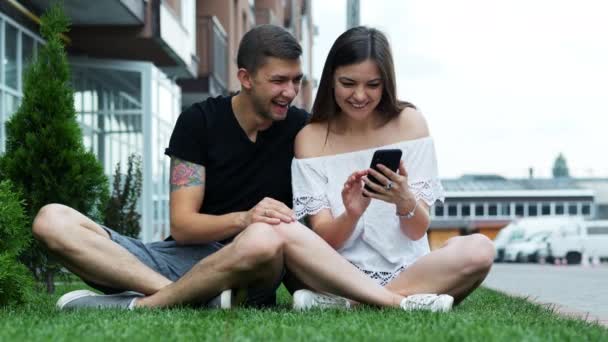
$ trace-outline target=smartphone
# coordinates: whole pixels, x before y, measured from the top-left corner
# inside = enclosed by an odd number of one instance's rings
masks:
[[[383,172],[378,169],[377,164],[382,164],[396,173],[398,169],[402,155],[402,151],[399,149],[381,149],[375,151],[371,162],[370,167],[381,173]],[[385,186],[370,174],[366,177],[371,181],[382,186]],[[371,188],[365,185],[365,189],[371,192],[375,192]]]

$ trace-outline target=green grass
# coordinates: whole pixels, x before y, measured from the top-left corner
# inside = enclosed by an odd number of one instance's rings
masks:
[[[39,303],[21,307],[0,309],[0,341],[21,341],[106,340],[153,341],[179,340],[242,341],[256,340],[285,341],[314,341],[318,340],[371,341],[407,340],[420,341],[489,341],[608,341],[608,329],[599,325],[557,316],[550,309],[482,288],[478,290],[450,313],[444,314],[424,312],[405,312],[395,309],[379,309],[363,307],[350,311],[322,311],[318,310],[301,313],[291,311],[289,305],[291,298],[283,287],[279,294],[279,307],[267,310],[241,309],[225,311],[183,308],[168,310],[139,310],[132,312],[113,310],[102,311],[90,310],[75,312],[59,312],[54,309],[55,300],[63,293],[83,286],[76,284],[71,286],[60,286],[57,294],[52,296],[42,295]]]

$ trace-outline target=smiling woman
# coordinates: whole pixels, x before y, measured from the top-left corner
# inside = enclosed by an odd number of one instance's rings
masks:
[[[459,302],[474,290],[485,277],[491,266],[495,250],[490,240],[479,234],[451,239],[442,247],[430,252],[426,232],[430,223],[429,208],[437,201],[443,201],[444,192],[439,180],[434,145],[424,118],[412,104],[397,99],[394,67],[390,46],[384,34],[377,29],[365,27],[354,27],[339,36],[329,51],[314,104],[311,123],[302,129],[296,138],[292,175],[295,214],[299,218],[308,217],[311,228],[347,260],[375,282],[392,292],[406,297],[401,307],[448,311],[454,301]],[[308,291],[294,294],[295,307],[307,308],[317,306],[345,306],[333,297]],[[376,150],[399,149],[403,155],[397,171],[380,164],[368,166]],[[379,183],[371,182],[372,175]]]

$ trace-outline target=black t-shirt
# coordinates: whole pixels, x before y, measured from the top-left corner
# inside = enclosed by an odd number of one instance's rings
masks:
[[[265,197],[271,197],[292,207],[291,164],[294,154],[294,137],[305,124],[308,118],[308,112],[294,107],[290,107],[285,120],[275,122],[268,129],[258,132],[256,142],[252,142],[239,124],[232,109],[231,97],[219,96],[193,105],[180,114],[170,140],[169,147],[164,151],[167,155],[204,166],[205,170],[204,198],[199,213],[217,215],[249,210]]]

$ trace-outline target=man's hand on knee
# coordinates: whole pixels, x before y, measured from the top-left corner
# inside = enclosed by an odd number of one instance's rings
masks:
[[[283,203],[272,198],[266,197],[250,210],[243,213],[243,226],[246,227],[257,222],[261,222],[273,225],[279,224],[282,222],[287,223],[291,223],[296,221],[295,215],[292,209],[291,209]]]

